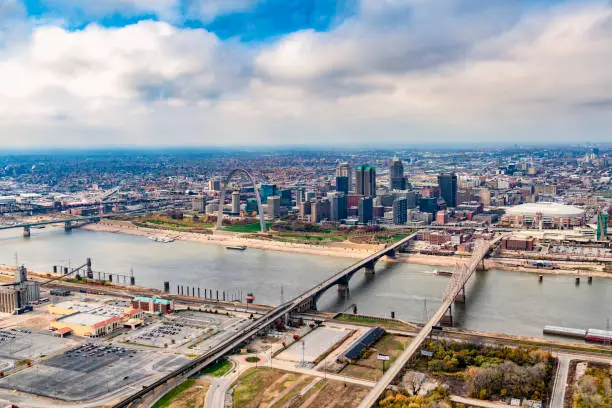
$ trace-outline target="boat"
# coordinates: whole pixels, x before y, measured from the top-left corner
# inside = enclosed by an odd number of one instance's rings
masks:
[[[166,243],[170,243],[174,241],[174,239],[170,237],[163,237],[149,236],[147,238],[155,242]]]
[[[246,250],[247,247],[245,246],[227,246],[224,248],[231,250],[237,250],[242,251]]]
[[[445,276],[452,276],[454,272],[450,271],[435,270],[434,273],[438,275]]]

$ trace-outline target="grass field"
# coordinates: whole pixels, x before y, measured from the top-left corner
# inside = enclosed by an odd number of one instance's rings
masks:
[[[209,385],[206,381],[199,379],[188,379],[163,397],[159,401],[153,405],[153,408],[166,408],[170,407],[175,408],[193,408],[203,406]]]
[[[217,377],[221,377],[231,370],[232,366],[231,361],[225,359],[218,362],[208,366],[200,372],[204,375],[208,375]]]
[[[242,225],[228,225],[223,227],[223,230],[230,232],[247,233],[255,233],[260,232],[260,222],[255,223]],[[271,223],[266,223],[266,229],[269,230]]]

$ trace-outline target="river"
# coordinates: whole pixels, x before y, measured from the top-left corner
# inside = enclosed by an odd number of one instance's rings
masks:
[[[16,252],[19,262],[34,270],[50,271],[53,265],[80,265],[91,256],[94,270],[129,275],[132,269],[138,285],[161,289],[164,281],[170,281],[172,293],[176,293],[176,285],[196,287],[214,289],[231,293],[253,292],[257,303],[278,304],[282,299],[287,300],[352,263],[354,259],[249,249],[245,251],[231,251],[220,246],[189,242],[158,243],[142,237],[76,229],[67,234],[62,228],[33,229],[31,238],[23,238],[21,230],[0,231],[0,264],[14,264]],[[545,275],[543,283],[538,283],[536,274],[496,270],[489,270],[475,274],[466,287],[466,305],[458,305],[455,315],[455,325],[469,329],[541,337],[543,327],[548,324],[580,328],[606,328],[606,318],[612,317],[612,279],[595,278],[591,286],[584,280],[577,287],[572,276]],[[374,279],[367,279],[363,273],[357,273],[350,282],[350,297],[342,300],[333,287],[318,302],[319,311],[342,311],[356,303],[359,313],[386,316],[393,310],[397,318],[420,322],[427,316],[431,316],[438,306],[448,278],[433,274],[435,267],[402,263],[387,264],[378,262]]]

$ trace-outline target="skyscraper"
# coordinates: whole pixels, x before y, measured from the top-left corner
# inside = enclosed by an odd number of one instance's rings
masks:
[[[441,196],[444,200],[448,207],[456,207],[457,203],[457,177],[455,173],[443,173],[438,176],[438,183],[440,188]]]
[[[281,200],[280,196],[269,196],[268,198],[267,196],[268,202],[268,212],[267,214],[269,218],[279,218],[280,216],[280,200]]]
[[[232,214],[239,214],[240,212],[240,192],[236,191],[233,191],[231,196],[232,200],[231,199],[232,210]]]
[[[262,204],[267,203],[267,201],[268,197],[277,195],[278,191],[277,186],[274,184],[261,184],[260,187],[260,192]]]
[[[368,197],[376,197],[376,172],[375,167],[366,164],[361,166],[357,166],[355,170],[356,178],[356,193]]]
[[[343,162],[338,165],[336,169],[336,176],[339,177],[347,177],[348,179],[348,191],[351,191],[352,185],[352,179],[351,168],[349,164],[345,162]]]
[[[292,205],[292,197],[291,190],[287,189],[283,190],[279,190],[280,199],[280,203],[281,207],[291,207]]]
[[[401,197],[396,199],[393,203],[393,223],[397,225],[406,224],[407,220],[407,198]]]
[[[373,199],[370,197],[365,197],[360,199],[359,204],[358,210],[359,224],[367,224],[371,222],[373,218]]]
[[[348,203],[347,196],[342,192],[330,192],[327,196],[330,202],[330,219],[334,221],[338,221],[347,218],[348,212]]]
[[[404,176],[404,168],[402,162],[396,157],[394,157],[390,165],[389,170],[389,178],[390,186],[389,184],[391,190],[406,190],[406,180]]]
[[[349,178],[346,176],[336,176],[336,191],[341,192],[345,194],[348,194],[349,190]]]

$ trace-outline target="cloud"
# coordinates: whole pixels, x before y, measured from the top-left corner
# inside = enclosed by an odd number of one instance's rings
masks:
[[[183,29],[164,22],[144,21],[124,27],[110,29],[94,25],[73,32],[53,24],[32,27],[32,35],[0,56],[0,142],[4,145],[195,144],[222,145],[232,144],[397,143],[480,141],[574,141],[588,134],[590,140],[608,140],[612,117],[608,110],[612,95],[612,10],[605,2],[574,2],[525,11],[515,1],[413,0],[362,0],[357,13],[329,31],[303,30],[280,37],[273,42],[249,45],[222,39],[204,29]]]
[[[188,7],[188,16],[200,19],[205,22],[210,22],[219,16],[229,14],[235,12],[239,12],[246,11],[250,9],[260,1],[258,0],[192,0]]]

